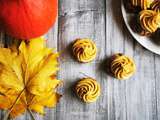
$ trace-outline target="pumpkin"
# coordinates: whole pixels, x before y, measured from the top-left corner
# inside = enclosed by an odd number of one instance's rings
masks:
[[[9,35],[16,38],[21,39],[25,39],[25,40],[38,37],[46,33],[56,21],[58,5],[58,1],[56,0],[0,0],[0,29],[2,30]]]

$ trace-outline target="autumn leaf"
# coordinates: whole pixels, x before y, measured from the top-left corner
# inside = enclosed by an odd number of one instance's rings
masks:
[[[28,42],[22,41],[17,49],[16,50],[14,46],[14,50],[10,48],[0,48],[0,109],[2,109],[7,110],[8,114],[12,117],[15,117],[23,113],[28,109],[32,111],[37,112],[41,114],[44,114],[44,107],[54,107],[59,100],[59,98],[62,96],[57,93],[56,94],[56,89],[61,82],[61,81],[56,79],[56,74],[59,68],[58,67],[58,63],[57,59],[59,54],[52,52],[54,50],[45,46],[45,40],[42,38],[35,38],[37,39],[32,39]]]

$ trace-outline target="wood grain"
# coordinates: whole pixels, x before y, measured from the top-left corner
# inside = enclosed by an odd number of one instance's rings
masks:
[[[55,47],[61,54],[60,63],[60,71],[58,74],[58,78],[64,81],[64,85],[58,91],[64,95],[57,107],[53,109],[46,109],[46,116],[42,117],[35,113],[35,118],[38,120],[160,120],[160,74],[160,67],[159,63],[160,61],[160,57],[156,55],[145,49],[136,42],[131,36],[125,26],[123,20],[121,13],[120,6],[120,0],[59,0],[59,16],[56,24],[49,32],[46,36],[48,40],[48,47]],[[135,61],[137,67],[137,71],[135,75],[131,78],[125,81],[121,81],[117,80],[111,76],[106,72],[108,68],[106,64],[109,57],[116,53],[123,53],[132,57]],[[82,73],[84,73],[89,76],[95,78],[101,85],[102,92],[100,97],[97,102],[90,104],[86,104],[79,100],[73,91],[74,85],[79,79],[85,77]],[[79,63],[72,57],[71,46],[73,41],[78,38],[91,38],[96,44],[98,48],[98,54],[96,58],[93,62],[85,64]],[[11,39],[1,34],[0,41],[2,48],[4,43],[8,43]],[[30,120],[29,114],[25,114],[25,115],[18,118],[16,120]],[[5,40],[5,42],[1,40]]]
[[[65,0],[61,0],[60,2],[59,21],[59,33],[58,50],[62,52],[61,59],[61,70],[59,74],[60,79],[64,80],[64,86],[62,90],[64,94],[64,95],[61,101],[57,107],[58,114],[57,115],[56,120],[66,120],[64,119],[71,120],[89,120],[104,119],[107,117],[105,113],[106,113],[107,109],[103,107],[102,100],[105,105],[107,102],[104,98],[100,98],[96,103],[88,104],[86,104],[79,100],[73,91],[74,85],[79,79],[85,77],[82,73],[86,73],[85,74],[94,78],[100,83],[104,83],[105,78],[101,78],[101,73],[97,71],[99,71],[100,62],[105,55],[105,19],[105,5],[103,0],[95,1],[97,0],[87,0],[89,1],[84,0],[73,2],[73,3]],[[72,56],[71,47],[72,43],[78,38],[91,38],[96,44],[98,48],[98,54],[96,60],[91,63],[84,64],[78,63]],[[102,94],[106,97],[106,93],[104,88],[104,90],[102,90]],[[70,6],[71,7],[66,7],[66,6]]]

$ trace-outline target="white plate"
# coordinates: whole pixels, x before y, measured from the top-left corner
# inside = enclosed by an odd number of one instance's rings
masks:
[[[142,46],[151,51],[159,55],[160,55],[160,42],[160,38],[158,38],[159,40],[155,39],[157,40],[154,40],[149,37],[142,36],[134,32],[131,28],[129,22],[131,19],[132,17],[133,19],[133,14],[132,14],[128,12],[127,11],[124,4],[124,0],[121,0],[121,4],[122,16],[123,14],[124,21],[129,31],[132,35]]]

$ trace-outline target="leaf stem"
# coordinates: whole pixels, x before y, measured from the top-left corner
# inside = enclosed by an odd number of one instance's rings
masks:
[[[13,108],[21,96],[25,89],[25,87],[19,94],[14,102],[6,114],[4,115],[3,120],[8,120],[8,118],[10,114],[13,109]]]
[[[31,110],[29,109],[27,109],[27,110],[31,116],[32,120],[36,120]]]

